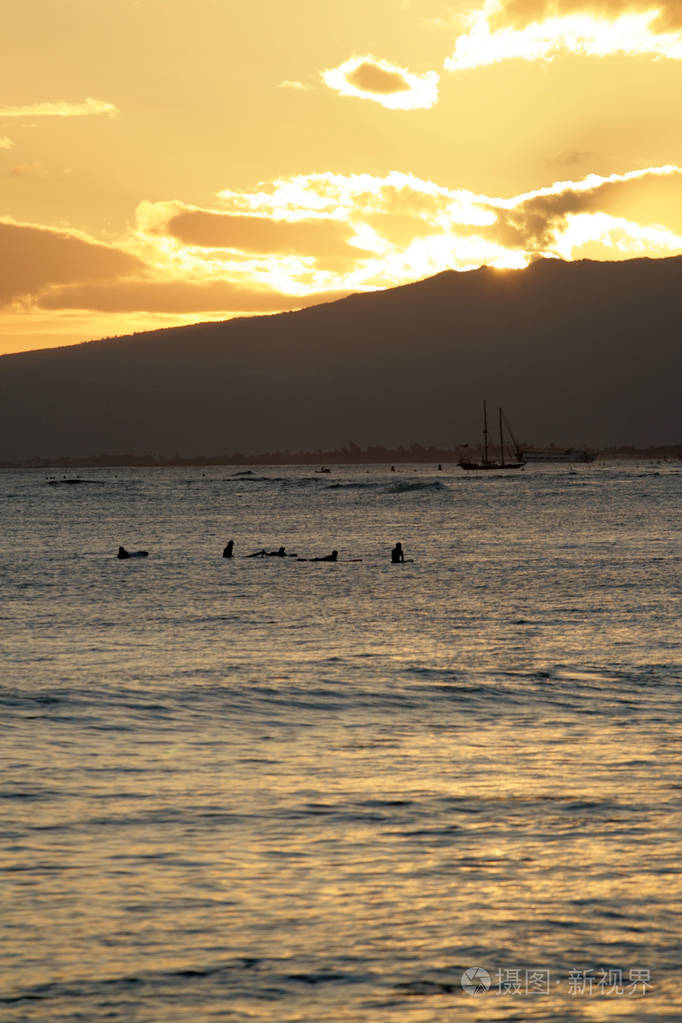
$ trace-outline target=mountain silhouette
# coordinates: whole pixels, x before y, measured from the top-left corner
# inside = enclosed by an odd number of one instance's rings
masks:
[[[0,460],[119,453],[187,456],[235,452],[332,449],[351,439],[361,445],[435,444],[449,447],[479,441],[481,399],[504,406],[518,439],[537,444],[646,446],[680,441],[682,257],[611,262],[540,260],[521,270],[447,271],[417,283],[364,294],[294,312],[161,330],[67,347],[0,356]]]

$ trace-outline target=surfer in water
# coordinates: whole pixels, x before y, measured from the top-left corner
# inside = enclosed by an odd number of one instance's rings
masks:
[[[338,551],[334,549],[331,553],[325,556],[311,558],[310,560],[316,562],[336,562],[338,557]]]
[[[133,557],[147,557],[149,552],[141,550],[133,552],[128,552],[123,546],[119,546],[117,555],[118,559],[127,559]]]
[[[284,546],[281,546],[278,550],[269,552],[264,549],[251,553],[245,557],[288,557]]]
[[[230,540],[225,547],[223,553],[223,558],[232,558],[233,556],[234,541]]]
[[[404,562],[405,560],[404,554],[401,543],[397,542],[391,553],[391,562],[395,564]]]

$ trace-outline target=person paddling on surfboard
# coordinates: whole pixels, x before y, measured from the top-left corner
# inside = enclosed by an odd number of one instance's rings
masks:
[[[271,551],[269,552],[264,549],[252,553],[245,556],[250,558],[255,557],[294,557],[297,555],[288,555],[283,545],[276,551]]]
[[[315,562],[336,562],[338,557],[338,550],[333,550],[329,555],[316,557],[308,559]]]
[[[396,563],[400,563],[405,561],[404,553],[400,542],[397,542],[391,553],[391,562],[395,564]]]

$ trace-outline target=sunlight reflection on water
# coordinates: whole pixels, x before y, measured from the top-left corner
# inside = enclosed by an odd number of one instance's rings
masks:
[[[577,474],[534,468],[517,479],[463,480],[454,467],[435,478],[425,466],[397,481],[385,468],[346,468],[323,480],[302,469],[259,470],[257,479],[235,481],[228,470],[87,470],[101,486],[48,486],[39,472],[3,474],[4,662],[0,865],[4,874],[2,1011],[6,1020],[309,1020],[673,1020],[679,1018],[680,695],[678,471],[642,476],[642,467],[596,465]],[[240,554],[281,544],[307,558],[339,548],[338,564],[219,557],[229,537]],[[624,989],[579,991],[571,970],[624,971]],[[489,971],[492,987],[479,997],[462,989],[462,972],[473,965]],[[118,562],[118,543],[151,550],[144,562]],[[626,992],[629,970],[650,970],[651,988]],[[546,992],[524,990],[531,970],[550,974]],[[388,553],[399,538],[413,562],[392,567]],[[503,990],[519,970],[521,991]]]

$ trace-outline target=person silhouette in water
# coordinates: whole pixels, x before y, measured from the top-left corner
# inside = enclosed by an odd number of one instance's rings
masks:
[[[224,549],[223,554],[223,558],[232,558],[233,556],[234,541],[230,540]]]
[[[133,557],[147,557],[149,552],[143,550],[132,552],[128,552],[123,546],[119,546],[117,555],[118,559],[125,559]]]
[[[392,563],[400,563],[405,561],[404,553],[400,542],[397,542],[391,553],[391,559]]]
[[[309,560],[317,562],[336,562],[338,557],[338,551],[334,550],[328,555],[319,557],[315,557]]]

